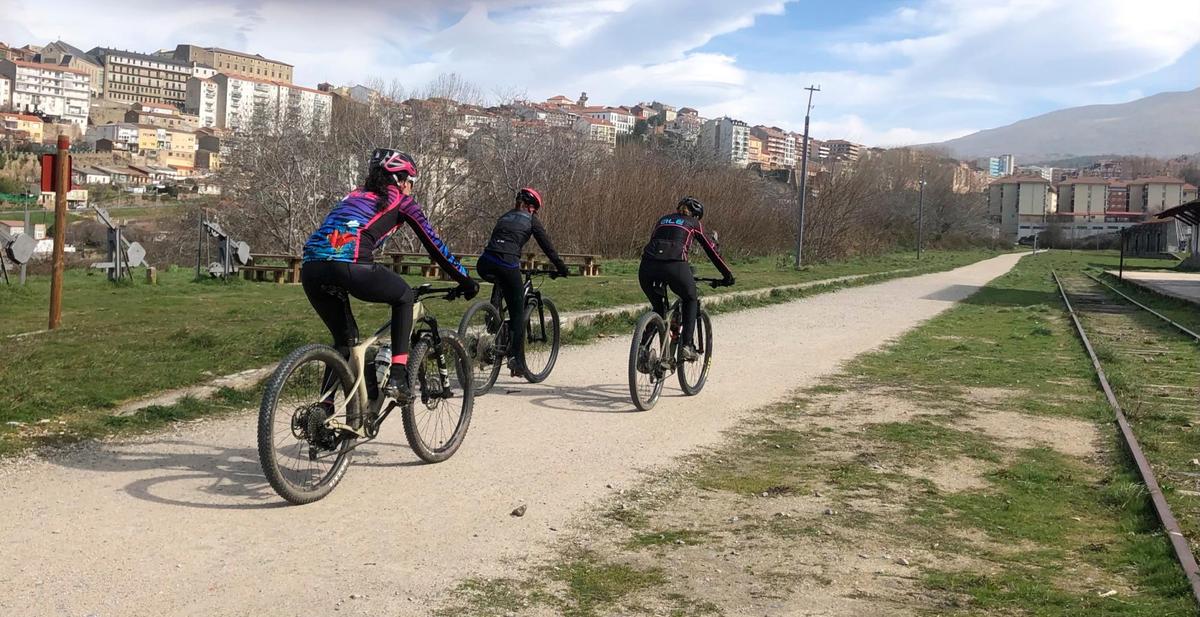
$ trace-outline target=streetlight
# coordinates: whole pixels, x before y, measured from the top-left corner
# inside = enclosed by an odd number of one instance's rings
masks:
[[[798,232],[796,250],[795,266],[798,270],[802,264],[802,257],[805,211],[808,154],[809,146],[809,127],[813,93],[821,90],[819,86],[811,85],[804,89],[809,91],[805,120],[802,153],[802,163],[800,183],[800,188]]]
[[[918,223],[917,254],[917,259],[920,260],[922,251],[923,237],[923,197],[924,189],[927,183],[924,177],[924,172],[922,169],[921,177],[918,183],[919,185]]]

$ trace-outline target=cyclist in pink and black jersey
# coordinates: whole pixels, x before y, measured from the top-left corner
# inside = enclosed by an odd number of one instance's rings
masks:
[[[666,319],[668,306],[665,288],[669,287],[681,300],[683,313],[681,354],[685,361],[694,361],[697,357],[693,339],[699,304],[694,274],[687,260],[693,241],[697,241],[724,278],[721,284],[727,286],[733,285],[735,280],[732,272],[711,241],[706,237],[700,220],[704,213],[704,206],[698,199],[688,196],[680,200],[675,213],[664,216],[659,219],[643,252],[639,272],[639,284],[657,313]]]

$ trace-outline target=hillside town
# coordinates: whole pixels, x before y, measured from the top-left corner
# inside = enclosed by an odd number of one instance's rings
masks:
[[[216,194],[221,188],[208,180],[220,167],[228,138],[264,128],[287,127],[313,134],[326,133],[337,118],[359,108],[391,103],[405,112],[420,106],[437,106],[455,118],[454,136],[465,145],[479,129],[507,124],[525,131],[562,132],[611,152],[623,142],[682,144],[722,162],[794,183],[807,153],[809,178],[833,173],[885,151],[842,139],[809,139],[806,153],[803,134],[725,116],[708,118],[695,108],[654,101],[615,105],[596,104],[584,92],[574,99],[561,94],[542,101],[516,100],[488,107],[442,98],[394,100],[367,86],[300,85],[293,82],[294,65],[246,52],[187,44],[147,54],[98,46],[87,51],[59,39],[46,45],[0,46],[0,149],[37,152],[51,147],[59,135],[71,137],[75,151],[109,156],[81,160],[73,166],[72,206],[87,205],[87,188],[104,185],[129,194],[140,194],[185,182],[192,192]],[[1085,168],[1056,168],[1034,165],[1018,166],[1012,155],[1004,154],[956,163],[952,187],[956,193],[983,193],[988,203],[988,221],[996,239],[1016,242],[1054,226],[1069,229],[1073,238],[1101,235],[1143,223],[1153,214],[1196,198],[1197,188],[1179,178],[1160,176],[1129,178],[1118,162],[1104,161]],[[916,158],[938,155],[925,151],[913,151]]]

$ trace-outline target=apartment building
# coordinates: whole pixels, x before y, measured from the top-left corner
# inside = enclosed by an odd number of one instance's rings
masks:
[[[1015,158],[1011,155],[999,155],[1001,156],[983,157],[975,161],[978,168],[988,173],[989,177],[1003,177],[1015,174]]]
[[[84,138],[86,142],[94,145],[105,139],[111,146],[112,150],[121,151],[127,151],[135,153],[139,150],[140,142],[139,137],[140,133],[137,124],[123,122],[89,126]]]
[[[1200,196],[1200,188],[1190,184],[1185,184],[1183,188],[1183,196],[1182,194],[1183,203],[1188,203],[1197,200]]]
[[[99,61],[103,68],[103,97],[110,100],[132,103],[137,102],[163,103],[182,109],[186,99],[186,83],[192,76],[192,67],[164,57],[106,48],[94,48],[87,53]]]
[[[1186,183],[1182,179],[1162,176],[1135,179],[1128,183],[1129,201],[1128,211],[1154,214],[1169,208],[1185,203],[1184,196],[1184,187]]]
[[[199,118],[195,115],[182,113],[174,106],[155,103],[135,103],[130,110],[125,113],[124,122],[136,124],[146,124],[171,129],[193,131],[199,128]]]
[[[23,48],[16,48],[10,47],[2,42],[0,42],[0,60],[16,60],[33,62],[36,53],[27,46]]]
[[[577,132],[581,133],[590,141],[600,143],[612,147],[616,145],[617,129],[611,122],[587,116],[581,116],[576,119],[573,129]]]
[[[0,111],[11,109],[11,97],[12,91],[11,86],[12,82],[8,78],[0,77]]]
[[[1057,196],[1050,181],[1038,176],[1008,176],[995,181],[988,187],[987,196],[988,212],[991,223],[997,227],[1000,238],[1015,243],[1021,238],[1031,236],[1044,230],[1047,226],[1046,219],[1057,211]]]
[[[765,140],[751,133],[747,138],[747,153],[749,165],[756,165],[761,169],[770,167],[770,160],[765,151]]]
[[[748,142],[750,134],[748,125],[744,122],[727,117],[723,117],[710,120],[702,125],[698,143],[701,149],[715,155],[719,160],[730,163],[739,167],[745,167],[750,163]]]
[[[797,145],[793,135],[777,127],[760,126],[754,126],[750,133],[763,141],[768,160],[769,167],[780,168],[792,167],[796,164]]]
[[[184,110],[189,114],[195,115],[198,119],[197,123],[199,128],[213,128],[218,127],[219,87],[215,79],[194,77],[187,82],[186,96]]]
[[[589,107],[581,110],[581,114],[588,117],[609,122],[614,126],[618,135],[623,135],[632,134],[635,121],[634,115],[627,108],[621,107],[617,108],[611,107]]]
[[[89,77],[85,71],[60,66],[14,60],[0,60],[0,76],[11,82],[11,106],[13,110],[28,113],[36,111],[48,116],[52,116],[75,125],[82,131],[86,129],[89,110]]]
[[[22,133],[32,143],[41,144],[44,138],[43,123],[42,119],[37,117],[18,113],[0,113],[0,124],[6,132],[13,133]]]
[[[1108,196],[1109,188],[1109,181],[1099,177],[1079,177],[1067,180],[1058,185],[1058,206],[1057,210],[1060,215],[1071,214],[1077,222],[1092,222],[1103,221],[1106,212],[1109,208]]]
[[[329,93],[309,88],[294,85],[290,85],[285,88],[286,95],[285,120],[294,126],[322,133],[328,132],[332,116],[332,97]]]
[[[823,142],[828,149],[828,158],[845,161],[856,161],[863,155],[863,146],[846,140],[837,139]]]
[[[260,55],[213,47],[202,47],[194,45],[182,44],[176,47],[173,56],[175,61],[191,65],[193,63],[210,67],[217,73],[292,84],[293,79],[293,65],[265,58]]]
[[[1107,200],[1107,209],[1110,211],[1129,211],[1129,189],[1127,183],[1116,180],[1111,180],[1108,185]]]
[[[314,127],[321,131],[328,130],[332,115],[332,97],[330,93],[279,82],[242,76],[227,75],[222,73],[212,79],[217,84],[216,128],[235,130],[248,130],[256,126],[270,128],[286,122],[295,127],[306,129]]]
[[[89,80],[90,96],[95,99],[103,95],[103,68],[101,64],[85,52],[61,40],[57,40],[43,47],[39,53],[37,60],[43,63],[56,65],[84,71],[88,74]]]

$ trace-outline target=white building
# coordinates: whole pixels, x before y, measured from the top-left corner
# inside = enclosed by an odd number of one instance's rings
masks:
[[[264,128],[275,128],[283,123],[304,129],[315,127],[320,131],[327,130],[332,116],[332,97],[329,93],[284,83],[241,76],[218,74],[213,79],[217,86],[216,128],[236,130],[248,130],[260,122]]]
[[[318,133],[325,133],[329,130],[332,114],[332,94],[314,89],[288,84],[281,93],[286,92],[286,104],[283,120],[292,126],[310,129]]]
[[[6,78],[0,77],[0,110],[9,110],[11,107],[11,81]]]
[[[192,63],[192,77],[200,79],[210,79],[216,76],[218,72],[217,69],[201,63]]]
[[[586,116],[581,116],[575,122],[573,127],[575,131],[585,135],[589,141],[601,143],[611,147],[615,146],[617,133],[615,126],[610,122]]]
[[[113,143],[114,149],[119,150],[134,151],[138,150],[139,136],[139,130],[136,124],[130,123],[113,123],[102,125],[94,125],[89,127],[84,138],[87,143],[94,145],[101,139],[105,139]]]
[[[633,115],[629,110],[624,108],[604,107],[590,107],[583,110],[582,114],[595,119],[607,121],[613,125],[618,135],[624,135],[632,133],[634,128],[635,119]]]
[[[218,126],[219,86],[215,80],[207,78],[194,77],[188,81],[185,107],[185,111],[198,117],[198,128],[214,128]]]
[[[699,138],[699,147],[703,150],[713,153],[719,160],[730,163],[739,167],[746,167],[749,163],[749,137],[750,129],[745,122],[727,117],[723,117],[710,120],[702,125]]]
[[[27,113],[38,111],[49,116],[53,116],[76,125],[81,131],[86,129],[89,110],[90,79],[86,71],[66,67],[11,60],[0,60],[0,76],[11,82],[11,105],[13,109]]]

